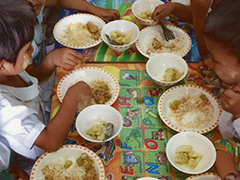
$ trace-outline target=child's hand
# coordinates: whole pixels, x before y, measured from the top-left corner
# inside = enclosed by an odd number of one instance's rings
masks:
[[[66,69],[73,69],[76,65],[85,63],[84,62],[84,55],[74,50],[67,48],[63,48],[59,49],[56,49],[50,52],[47,56],[54,64],[55,65],[59,67],[62,67]]]
[[[236,85],[238,86],[233,86],[226,88],[220,97],[221,105],[223,109],[224,110],[234,115],[234,119],[240,118],[240,113],[239,109],[240,105],[240,85]]]
[[[67,92],[69,96],[69,94],[73,97],[79,102],[91,99],[93,96],[92,91],[89,85],[83,81],[80,81],[78,82],[69,88]]]
[[[107,9],[99,8],[98,10],[93,13],[98,16],[104,20],[105,22],[109,22],[111,20],[116,20],[120,19],[120,15],[118,11],[114,9]]]
[[[173,12],[175,8],[175,4],[173,3],[169,3],[161,5],[160,5],[156,7],[152,15],[152,18],[153,20],[158,22],[161,19],[167,16],[170,16]]]

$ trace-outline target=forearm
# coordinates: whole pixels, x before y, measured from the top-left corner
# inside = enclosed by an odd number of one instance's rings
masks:
[[[53,7],[58,6],[64,8],[72,9],[80,11],[84,11],[86,12],[93,13],[97,8],[97,7],[90,3],[86,0],[46,0],[45,3],[45,7]]]
[[[192,23],[192,14],[190,6],[187,6],[180,3],[170,3],[174,6],[174,10],[172,14],[177,17],[179,21],[187,22],[188,23]]]
[[[56,66],[51,62],[51,59],[46,56],[42,62],[39,66],[34,65],[34,64],[28,66],[26,70],[30,75],[35,77],[37,78],[39,82],[41,82],[45,80],[52,75],[52,74],[55,70]]]
[[[79,102],[74,98],[72,98],[74,96],[70,94],[72,93],[67,93],[65,96],[60,108],[54,118],[50,120],[50,121],[46,127],[41,133],[35,142],[35,146],[36,145],[46,151],[55,151],[59,149],[63,144],[71,127],[73,121],[75,117],[75,113]],[[71,96],[73,96],[72,97],[68,97]]]

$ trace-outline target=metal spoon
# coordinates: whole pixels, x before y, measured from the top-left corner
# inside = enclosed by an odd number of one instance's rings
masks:
[[[162,20],[159,20],[159,24],[161,25],[164,35],[164,36],[167,42],[168,41],[174,39],[175,39],[175,35],[173,31],[172,31],[168,28],[167,27],[163,22]]]
[[[114,126],[111,122],[107,122],[104,127],[105,129],[105,139],[104,137],[103,142],[105,142],[112,134],[114,127]]]
[[[105,35],[108,40],[110,44],[115,45],[123,45],[111,39],[109,35],[105,34]]]

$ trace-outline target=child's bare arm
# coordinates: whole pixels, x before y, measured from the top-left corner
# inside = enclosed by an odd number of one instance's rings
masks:
[[[81,81],[70,87],[65,96],[62,103],[60,108],[54,118],[50,120],[45,129],[44,129],[36,140],[34,144],[39,147],[45,150],[46,151],[55,151],[59,149],[63,144],[66,137],[69,131],[73,121],[75,117],[75,115],[77,108],[79,102],[92,98],[92,93],[91,89],[85,82]]]
[[[217,154],[217,156],[216,161],[214,165],[215,169],[217,173],[220,177],[220,178],[224,180],[224,178],[227,174],[232,173],[236,173],[234,174],[238,175],[238,172],[236,168],[235,169],[235,164],[233,158],[233,157],[230,153],[223,151],[219,151],[218,149]]]
[[[57,66],[60,67],[62,67],[68,69],[73,69],[76,65],[81,64],[84,62],[84,55],[74,50],[67,48],[60,48],[62,49],[57,49],[50,52],[44,59],[39,66],[33,65],[28,66],[26,70],[29,74],[35,77],[41,82],[45,80],[50,76],[51,76]]]
[[[48,7],[52,7],[59,6],[65,8],[72,9],[89,13],[94,14],[102,18],[103,20],[108,21],[109,21],[108,18],[110,18],[113,20],[119,19],[120,17],[119,13],[117,10],[113,9],[105,9],[95,6],[87,1],[88,0],[46,0],[45,2],[45,6]]]
[[[207,56],[208,51],[204,40],[204,26],[208,11],[208,10],[210,7],[211,0],[191,0],[191,5],[193,21],[193,25],[196,37],[197,46],[202,59],[205,59]]]
[[[167,16],[174,15],[181,21],[189,23],[192,23],[192,19],[191,8],[188,6],[184,5],[180,3],[165,3],[167,4],[160,5],[156,7],[153,13],[152,17],[154,21],[158,21],[163,18]]]

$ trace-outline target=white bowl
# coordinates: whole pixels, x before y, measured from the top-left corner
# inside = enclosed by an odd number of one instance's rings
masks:
[[[136,179],[138,180],[159,180],[156,178],[148,177],[145,177],[141,178]]]
[[[138,39],[136,43],[136,46],[139,52],[144,56],[148,58],[156,54],[158,54],[158,52],[152,53],[148,53],[149,45],[150,44],[152,43],[152,39],[155,38],[159,39],[159,41],[167,45],[167,43],[171,43],[172,44],[178,42],[175,46],[176,49],[172,48],[173,49],[167,48],[163,48],[165,49],[160,52],[163,53],[172,53],[178,55],[182,57],[184,56],[190,51],[192,42],[190,36],[183,30],[182,29],[172,25],[166,25],[169,29],[173,31],[177,39],[171,40],[168,42],[166,41],[163,33],[162,28],[160,25],[153,25],[155,26],[150,26],[146,27],[140,31],[140,34]]]
[[[33,180],[40,180],[44,179],[44,176],[42,172],[42,169],[47,165],[57,161],[60,159],[69,159],[67,158],[75,159],[79,158],[79,157],[82,153],[86,153],[90,158],[92,158],[95,164],[95,167],[97,171],[98,175],[98,180],[104,180],[105,178],[105,173],[103,164],[99,157],[98,157],[96,153],[85,147],[78,145],[65,145],[57,151],[55,152],[47,152],[45,153],[41,156],[39,158],[35,163],[30,174],[30,179]]]
[[[86,24],[89,22],[91,22],[97,26],[98,26],[99,30],[100,28],[101,30],[106,23],[100,18],[91,14],[79,13],[76,14],[70,15],[65,17],[58,21],[54,27],[53,32],[53,34],[56,40],[57,41],[62,45],[70,48],[79,49],[84,49],[88,48],[93,47],[101,43],[102,41],[101,37],[100,36],[98,40],[94,40],[86,45],[81,45],[83,46],[76,45],[62,38],[62,35],[67,26],[71,23],[81,23]]]
[[[190,132],[182,132],[177,134],[170,138],[171,139],[167,142],[166,149],[166,154],[169,161],[175,168],[182,172],[189,174],[199,174],[204,172],[211,168],[215,162],[216,158],[216,151],[214,146],[210,140],[204,136],[198,133]],[[191,170],[187,167],[186,166],[175,163],[174,160],[176,154],[175,152],[178,147],[184,145],[191,145],[194,151],[201,154],[203,156],[196,167],[192,170]]]
[[[188,67],[186,61],[181,57],[177,55],[169,53],[163,53],[155,55],[148,60],[146,64],[146,70],[149,76],[158,84],[162,86],[171,86],[179,82],[180,81],[187,75],[188,71]],[[180,79],[170,82],[165,82],[163,79],[164,74],[166,69],[168,69],[169,68],[174,68],[178,69],[179,72],[183,72],[183,74]]]
[[[76,128],[79,134],[85,139],[91,142],[100,143],[102,143],[102,141],[92,139],[92,138],[84,132],[95,124],[100,121],[104,121],[113,123],[114,127],[112,135],[107,139],[105,140],[108,141],[116,137],[120,132],[123,126],[123,120],[121,115],[119,111],[118,111],[114,108],[108,105],[92,105],[82,110],[77,117],[76,122]]]
[[[150,20],[142,19],[140,16],[139,18],[140,13],[145,11],[147,10],[151,10],[149,11],[153,12],[155,8],[159,5],[165,4],[162,1],[158,0],[138,0],[134,2],[132,6],[132,11],[135,16],[140,22],[142,24],[146,26],[150,25],[154,25],[158,23],[159,22],[152,21],[154,20]]]
[[[101,37],[106,44],[111,48],[119,52],[122,52],[130,48],[137,40],[139,36],[139,29],[137,25],[132,22],[125,20],[116,20],[111,22],[110,22],[105,25],[104,26],[101,32]],[[106,36],[104,35],[106,34],[110,36],[110,33],[113,31],[115,31],[118,30],[122,32],[127,34],[128,32],[133,31],[133,33],[131,37],[131,41],[129,44],[123,45],[114,45],[110,44]]]

